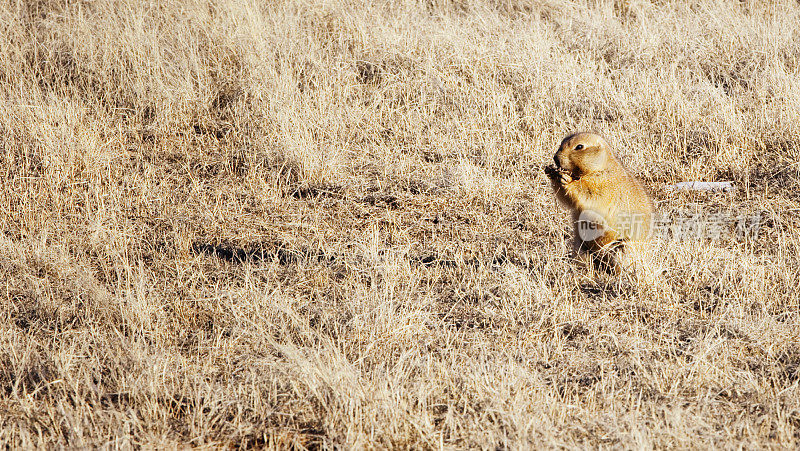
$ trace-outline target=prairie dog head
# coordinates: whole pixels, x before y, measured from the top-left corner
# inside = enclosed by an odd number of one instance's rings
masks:
[[[561,143],[559,148],[554,157],[556,165],[560,170],[571,173],[573,177],[578,178],[583,175],[604,170],[613,158],[609,144],[603,138],[596,134],[590,133],[576,133],[565,138]]]

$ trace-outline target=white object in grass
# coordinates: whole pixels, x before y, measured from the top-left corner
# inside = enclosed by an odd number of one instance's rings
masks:
[[[671,185],[667,185],[663,188],[668,191],[678,191],[682,190],[689,191],[704,191],[708,192],[723,191],[733,191],[734,189],[733,182],[729,181],[716,182],[694,181],[687,182],[681,182]]]

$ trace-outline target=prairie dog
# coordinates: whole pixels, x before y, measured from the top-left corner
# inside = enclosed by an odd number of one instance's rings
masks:
[[[643,186],[620,162],[607,142],[601,136],[591,133],[578,133],[565,137],[554,156],[555,164],[544,169],[551,182],[556,196],[560,203],[572,211],[576,254],[589,253],[599,259],[601,264],[610,267],[619,272],[619,255],[628,241],[643,241],[649,237],[653,210],[653,205]]]

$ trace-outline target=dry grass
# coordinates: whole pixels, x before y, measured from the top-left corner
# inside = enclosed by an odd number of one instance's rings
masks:
[[[800,7],[796,2],[494,1],[321,2],[8,0],[0,5],[0,231],[0,441],[13,447],[158,446],[436,448],[445,447],[794,448],[800,445],[800,276],[800,168]],[[579,129],[595,129],[609,138],[630,168],[651,188],[662,212],[694,203],[705,211],[763,212],[762,231],[751,240],[661,242],[653,264],[665,271],[657,278],[620,282],[592,276],[568,259],[568,215],[556,205],[543,172],[562,136]],[[732,194],[666,193],[660,186],[684,180],[734,180],[739,190]]]

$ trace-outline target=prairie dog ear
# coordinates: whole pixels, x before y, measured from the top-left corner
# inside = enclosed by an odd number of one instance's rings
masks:
[[[602,171],[607,167],[609,155],[607,149],[601,145],[593,145],[595,146],[588,147],[576,152],[574,156],[576,160],[580,161],[579,165],[583,172],[588,173]]]

